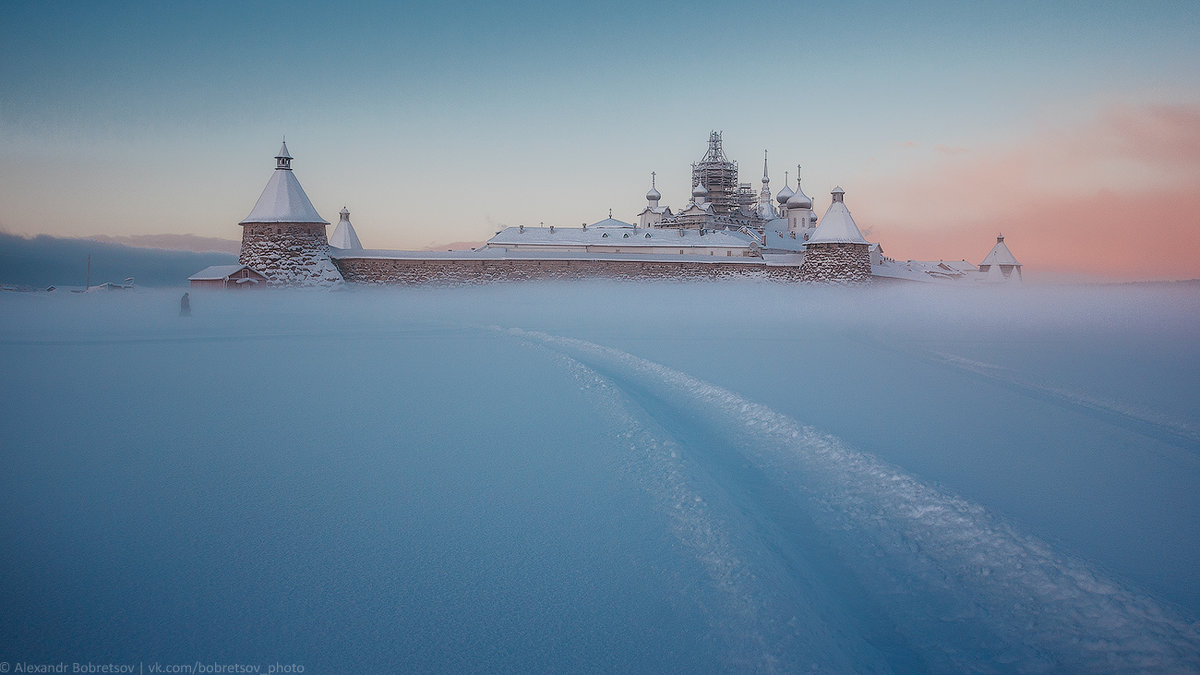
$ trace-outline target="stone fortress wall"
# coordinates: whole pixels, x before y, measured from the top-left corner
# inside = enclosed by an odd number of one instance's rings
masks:
[[[492,260],[355,257],[342,255],[332,260],[346,282],[388,285],[431,283],[484,283],[502,281],[592,279],[596,278],[637,280],[664,279],[688,280],[694,279],[763,278],[784,281],[799,280],[799,267],[726,262],[688,261],[654,261],[579,259],[524,259]]]
[[[864,244],[840,243],[829,243],[813,244],[809,243],[804,260],[799,269],[798,279],[802,281],[816,282],[827,281],[852,282],[864,282],[872,280],[872,271],[869,246]]]
[[[293,286],[322,285],[339,282],[341,277],[329,258],[329,248],[324,224],[308,223],[251,223],[243,225],[243,234],[239,262],[264,273],[268,277],[270,286],[285,285]]]

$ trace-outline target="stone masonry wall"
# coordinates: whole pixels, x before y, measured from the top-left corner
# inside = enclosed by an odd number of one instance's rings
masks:
[[[799,269],[799,279],[803,281],[816,282],[863,282],[871,280],[871,268],[869,246],[862,244],[845,244],[828,243],[824,244],[808,244],[804,260]]]
[[[370,284],[477,283],[547,279],[577,279],[598,278],[621,279],[713,279],[747,277],[792,281],[799,280],[799,268],[753,264],[647,261],[570,260],[485,260],[352,258],[340,257],[332,260],[346,281]]]
[[[342,279],[340,274],[329,258],[329,248],[324,224],[312,223],[250,223],[243,226],[243,236],[239,262],[263,273],[271,286],[325,286],[340,283]]]

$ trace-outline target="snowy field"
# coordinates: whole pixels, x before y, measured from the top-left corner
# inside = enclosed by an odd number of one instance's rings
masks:
[[[192,294],[193,317],[178,317],[179,291],[0,295],[0,457],[0,661],[77,661],[297,663],[310,672],[468,671],[1069,672],[1200,671],[1200,285],[982,289],[886,287],[858,290],[745,282],[516,284],[482,287]]]

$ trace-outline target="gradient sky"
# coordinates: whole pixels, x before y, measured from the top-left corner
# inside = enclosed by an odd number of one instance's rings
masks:
[[[726,152],[757,190],[763,149],[770,149],[772,191],[802,163],[804,187],[822,214],[837,183],[860,226],[894,258],[982,260],[1000,230],[1032,278],[1178,279],[1200,277],[1200,41],[1200,4],[1104,2],[924,3],[682,2],[364,3],[347,8],[312,2],[49,3],[9,1],[0,14],[0,230],[58,235],[190,233],[234,239],[272,170],[280,138],[286,134],[298,177],[321,214],[332,221],[345,203],[366,247],[409,248],[485,239],[505,225],[591,223],[608,215],[634,221],[654,170],[666,204],[680,208],[689,196],[690,164],[703,154],[709,130],[723,130]]]

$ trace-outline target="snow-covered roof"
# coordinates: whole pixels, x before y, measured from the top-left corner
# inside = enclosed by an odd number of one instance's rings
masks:
[[[332,250],[329,257],[337,259],[449,260],[594,260],[644,262],[694,262],[714,264],[764,265],[764,258],[736,256],[729,257],[704,254],[660,254],[631,252],[610,253],[575,251],[535,251],[498,248],[482,248],[473,250],[451,251],[427,251],[375,250],[369,249],[350,251]],[[773,264],[799,264],[784,262],[795,259],[781,255]]]
[[[781,250],[793,252],[800,252],[804,251],[805,240],[799,236],[793,237],[788,226],[788,220],[784,218],[775,218],[763,224],[763,230],[765,238],[764,250]]]
[[[363,248],[359,239],[349,219],[349,213],[348,209],[344,207],[340,212],[340,220],[329,240],[329,245],[337,248],[350,250]]]
[[[872,264],[872,276],[926,282],[961,282],[961,280],[981,280],[984,275],[979,274],[977,267],[966,261],[918,261],[914,260],[902,261],[884,259]]]
[[[253,223],[314,223],[329,224],[317,212],[290,168],[281,167],[275,170],[251,212],[240,224]],[[281,153],[286,153],[286,146],[281,149]]]
[[[705,202],[702,204],[692,201],[687,204],[684,209],[679,212],[679,215],[685,215],[692,214],[697,212],[710,214],[714,213],[713,207],[711,203]]]
[[[598,228],[602,229],[607,228],[635,228],[633,224],[615,219],[611,217],[611,216],[588,226],[590,228]],[[526,228],[529,229],[543,229],[541,228]]]
[[[218,265],[208,267],[188,277],[188,280],[222,280],[238,272],[248,266],[241,264],[234,264],[232,265]],[[257,273],[253,268],[249,268],[253,271]]]
[[[488,246],[496,247],[511,246],[580,246],[597,245],[636,248],[669,246],[682,248],[705,247],[749,247],[755,238],[740,232],[723,230],[707,231],[702,235],[696,229],[665,229],[631,228],[627,231],[621,231],[615,228],[600,228],[591,226],[585,230],[581,228],[557,228],[551,233],[548,227],[510,227],[498,233],[487,242]]]
[[[833,190],[834,201],[819,222],[818,226],[811,236],[808,243],[841,243],[868,244],[852,217],[849,210],[840,198],[840,187]]]
[[[967,261],[961,260],[959,261],[938,261],[938,265],[946,267],[959,272],[965,273],[978,271],[978,267]]]
[[[1020,265],[1005,243],[1003,234],[997,237],[997,242],[980,265],[980,267],[990,265]]]
[[[755,208],[755,212],[759,217],[767,220],[777,218],[778,216],[778,212],[770,201],[763,202],[759,202]]]

